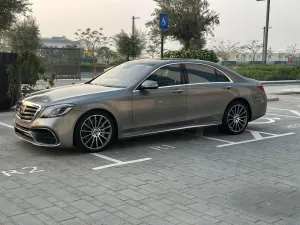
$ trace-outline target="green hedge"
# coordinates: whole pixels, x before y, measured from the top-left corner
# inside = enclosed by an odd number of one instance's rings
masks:
[[[243,76],[263,81],[287,80],[295,80],[300,79],[300,66],[292,66],[272,65],[263,65],[259,66],[240,66],[235,69],[235,71]]]
[[[219,61],[217,56],[214,51],[210,50],[190,50],[186,51],[168,51],[165,53],[164,54],[164,58],[181,58],[196,59],[209,61],[213,62],[217,62]]]

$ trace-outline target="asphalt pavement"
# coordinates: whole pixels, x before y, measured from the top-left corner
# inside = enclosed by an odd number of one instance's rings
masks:
[[[44,224],[81,225],[178,225],[192,224],[203,225],[217,224],[222,225],[240,225],[244,224],[263,225],[271,224],[278,225],[288,224],[293,225],[299,224],[300,216],[300,95],[278,95],[278,87],[269,86],[265,88],[269,94],[279,96],[279,101],[268,103],[267,114],[262,118],[250,123],[247,130],[243,134],[235,136],[220,134],[215,127],[182,131],[118,141],[100,154],[88,154],[77,149],[45,148],[33,146],[16,138],[13,131],[13,112],[0,112],[0,225],[40,225]],[[288,86],[279,90],[292,88]]]

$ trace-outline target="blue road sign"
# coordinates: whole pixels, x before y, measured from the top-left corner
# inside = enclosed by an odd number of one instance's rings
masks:
[[[169,23],[168,18],[168,14],[160,14],[160,29],[163,30],[167,30],[168,28]]]

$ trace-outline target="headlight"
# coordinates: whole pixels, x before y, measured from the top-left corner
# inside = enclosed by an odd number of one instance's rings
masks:
[[[42,113],[40,117],[43,118],[49,118],[62,116],[66,114],[72,110],[75,105],[71,104],[60,104],[62,105],[57,105],[46,107],[44,111]]]

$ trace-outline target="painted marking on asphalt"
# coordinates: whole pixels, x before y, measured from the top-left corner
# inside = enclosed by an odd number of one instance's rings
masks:
[[[201,135],[200,137],[200,135],[184,132],[179,132],[183,134],[192,136],[197,137],[203,138],[211,140],[213,140],[226,143],[235,143],[233,142],[232,142],[225,140],[214,138],[209,137]]]
[[[155,146],[149,148],[159,151],[162,150],[174,149],[175,147],[167,145],[162,145],[160,146]]]
[[[293,118],[300,118],[300,117],[293,116],[283,115],[277,114],[267,113],[265,114],[276,116],[282,117]]]
[[[300,116],[300,112],[299,112],[295,110],[286,109],[276,108],[267,108],[270,109],[277,110],[288,111],[298,116]]]
[[[220,145],[215,147],[227,147],[229,146],[242,144],[247,143],[255,142],[263,140],[275,138],[280,137],[292,135],[296,134],[294,133],[285,133],[287,134],[283,134],[275,135],[267,137],[257,140],[258,139],[254,139],[238,142],[237,142],[226,144]]]
[[[263,138],[260,133],[261,132],[250,130],[249,130],[253,137],[257,140],[259,140],[263,139]]]
[[[277,121],[275,120],[280,120],[280,118],[266,118],[262,117],[264,118],[259,118],[259,120],[267,120],[265,122],[259,121],[253,121],[249,123],[251,124],[267,124],[274,123]]]
[[[90,154],[100,158],[110,161],[117,163],[122,163],[122,161],[118,160],[105,156],[101,154],[96,153],[92,153]]]
[[[4,174],[6,176],[11,177],[13,173],[14,174],[21,174],[19,175],[30,174],[44,172],[44,170],[38,170],[38,167],[25,167],[21,168],[22,172],[21,172],[17,170],[11,170],[5,171],[1,171],[3,175]]]
[[[293,110],[288,110],[298,116],[300,116],[300,112]]]
[[[296,101],[288,100],[279,100],[285,102],[289,102],[300,103],[300,101]]]
[[[93,168],[94,171],[95,169],[95,171],[107,168],[119,166],[124,165],[136,163],[150,160],[153,158],[143,158],[145,159],[132,160],[134,161],[121,162],[113,164],[111,164],[103,166]]]
[[[14,129],[14,126],[0,122],[0,125],[13,129]]]

